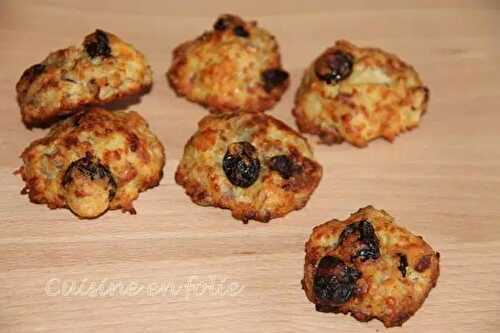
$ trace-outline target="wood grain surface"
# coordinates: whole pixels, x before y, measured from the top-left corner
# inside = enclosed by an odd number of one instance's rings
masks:
[[[385,330],[379,322],[360,323],[348,316],[317,313],[300,288],[305,243],[313,226],[334,217],[343,218],[360,207],[370,204],[388,210],[400,224],[423,236],[441,255],[441,278],[420,311],[402,327],[390,330],[394,332],[500,332],[500,129],[500,2],[496,1],[214,1],[0,1],[0,115],[0,332],[221,332],[368,332]],[[345,144],[330,147],[314,144],[315,154],[325,168],[322,182],[305,209],[266,224],[253,222],[246,225],[232,219],[228,211],[195,206],[174,181],[174,173],[185,143],[207,111],[176,96],[168,86],[164,74],[170,64],[172,49],[179,43],[196,36],[210,27],[218,14],[229,11],[255,20],[275,34],[280,44],[285,68],[291,72],[292,85],[272,114],[295,127],[291,113],[293,97],[304,68],[318,54],[337,39],[346,38],[358,44],[380,47],[394,52],[415,66],[431,90],[430,108],[418,129],[398,137],[393,145],[379,139],[364,150]],[[143,193],[135,203],[138,214],[133,216],[114,211],[92,221],[78,221],[68,210],[53,210],[31,203],[19,193],[24,183],[12,172],[20,166],[19,154],[34,139],[43,136],[46,130],[28,130],[21,124],[14,86],[24,69],[42,60],[50,51],[81,42],[83,36],[98,27],[108,30],[130,42],[147,55],[154,70],[154,90],[129,108],[140,111],[166,146],[167,161],[161,186]],[[106,294],[98,291],[120,283],[127,288]],[[156,288],[170,284],[178,289],[155,294]],[[213,287],[211,292],[199,292],[202,285]]]

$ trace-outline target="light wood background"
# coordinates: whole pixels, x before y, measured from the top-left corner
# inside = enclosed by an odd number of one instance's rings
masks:
[[[347,316],[316,313],[300,288],[303,262],[303,246],[313,226],[334,217],[342,218],[368,203],[391,212],[402,225],[423,236],[441,255],[442,276],[421,310],[397,332],[500,332],[500,85],[500,2],[496,1],[313,1],[132,1],[0,1],[0,332],[110,332],[141,331],[170,332],[320,332],[368,332],[385,330],[379,322],[360,323]],[[336,39],[346,38],[360,45],[376,46],[391,50],[415,66],[431,90],[430,108],[419,129],[399,137],[393,145],[379,140],[360,150],[346,144],[330,147],[314,144],[316,155],[324,167],[324,178],[306,208],[267,224],[257,223],[243,224],[232,219],[228,211],[195,206],[172,179],[184,145],[206,110],[175,97],[163,76],[170,63],[172,50],[178,43],[193,38],[212,25],[218,13],[231,12],[254,19],[275,34],[281,46],[285,68],[291,71],[292,86],[271,113],[294,127],[291,111],[293,96],[305,66]],[[49,52],[78,42],[97,27],[111,31],[133,44],[147,55],[154,70],[154,90],[131,108],[141,112],[166,146],[168,160],[161,186],[142,194],[135,204],[138,214],[133,216],[114,211],[95,221],[79,221],[67,210],[52,211],[44,206],[32,204],[19,193],[24,183],[12,173],[20,164],[19,153],[34,139],[45,135],[45,130],[28,131],[22,125],[13,87],[25,68],[42,60]],[[172,281],[179,289],[193,276],[203,279],[213,276],[237,283],[245,289],[237,296],[196,296],[176,295],[50,296],[63,281],[77,283],[111,281],[144,286]]]

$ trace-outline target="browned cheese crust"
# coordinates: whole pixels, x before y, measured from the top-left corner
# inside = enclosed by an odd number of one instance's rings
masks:
[[[172,64],[167,74],[169,83],[179,96],[183,96],[191,101],[207,107],[210,111],[217,112],[245,111],[254,112],[264,111],[273,107],[275,103],[279,100],[289,85],[289,74],[282,69],[278,45],[274,37],[265,30],[257,26],[255,21],[248,22],[234,15],[221,15],[215,23],[212,31],[206,32],[194,40],[183,43],[174,50]]]
[[[342,39],[318,57],[307,69],[297,93],[293,112],[299,129],[303,132],[318,135],[323,143],[330,144],[339,143],[345,140],[358,147],[365,147],[370,140],[382,137],[392,142],[399,133],[418,127],[421,115],[426,111],[430,92],[422,83],[417,73],[413,68],[394,55],[376,48],[360,48]]]
[[[95,218],[109,209],[121,209],[134,213],[133,202],[140,192],[157,185],[160,181],[165,160],[164,148],[158,139],[149,129],[145,120],[137,112],[113,111],[95,108],[85,113],[81,112],[56,124],[44,138],[34,141],[21,155],[24,165],[19,169],[26,186],[23,192],[28,194],[31,201],[35,203],[47,204],[51,209],[68,207],[80,218]]]
[[[368,206],[353,214],[345,221],[333,220],[315,227],[305,247],[306,253],[302,285],[309,300],[315,304],[318,311],[350,314],[360,321],[368,321],[374,318],[378,319],[387,327],[400,326],[420,308],[430,291],[436,284],[439,274],[439,253],[434,251],[422,238],[393,223],[394,219],[384,211]]]
[[[300,209],[305,206],[310,196],[319,183],[322,173],[322,168],[313,158],[313,153],[305,138],[304,138],[280,121],[262,113],[239,113],[241,114],[210,115],[200,121],[198,130],[187,142],[182,159],[176,173],[176,182],[185,188],[186,192],[196,204],[207,206],[213,206],[232,210],[233,217],[244,221],[253,220],[266,222],[273,218],[284,216],[291,211]]]
[[[138,94],[150,88],[152,84],[152,72],[143,54],[113,34],[99,30],[85,37],[84,42],[78,46],[72,46],[52,53],[40,63],[32,66],[24,72],[16,86],[17,96],[21,111],[23,121],[28,127],[48,125],[59,117],[77,112],[81,106],[90,105],[102,105],[132,95]]]

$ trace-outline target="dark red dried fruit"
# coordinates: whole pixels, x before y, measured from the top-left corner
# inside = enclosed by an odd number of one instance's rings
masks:
[[[215,22],[213,26],[214,30],[221,31],[225,30],[228,26],[228,23],[224,17],[219,17],[221,18],[218,18],[216,22]]]
[[[431,261],[431,255],[425,255],[423,256],[422,256],[416,265],[415,268],[416,271],[421,273],[422,272],[423,272],[430,267]]]
[[[320,80],[324,81],[329,84],[335,84],[349,77],[352,72],[353,63],[353,59],[354,59],[352,55],[339,50],[335,50],[335,51],[327,53],[323,55],[316,61],[315,66],[315,72],[317,76]]]
[[[22,78],[28,80],[29,82],[33,82],[33,80],[41,74],[42,74],[46,67],[44,64],[35,64],[24,71],[23,75],[22,73]]]
[[[97,29],[91,38],[85,41],[84,45],[87,53],[91,58],[100,57],[111,57],[111,49],[109,46],[109,42],[107,34],[104,31]]]
[[[261,78],[264,84],[264,88],[268,93],[272,91],[275,87],[279,86],[288,80],[289,76],[289,73],[281,69],[270,69],[263,71],[261,75]]]
[[[398,254],[400,261],[398,268],[400,271],[403,277],[407,276],[406,275],[406,269],[408,265],[408,263],[407,256],[401,253],[398,253]]]
[[[371,223],[365,220],[362,221],[353,223],[348,225],[342,232],[339,238],[339,245],[349,240],[353,249],[354,254],[351,255],[351,260],[354,260],[359,257],[363,262],[370,259],[374,260],[380,258],[379,241]]]
[[[256,148],[248,142],[237,142],[229,145],[226,153],[223,159],[222,165],[226,176],[233,185],[245,188],[250,186],[258,179],[260,171],[260,161],[259,161]]]
[[[34,64],[30,69],[33,75],[36,76],[40,75],[45,69],[46,66],[43,64]]]
[[[76,171],[87,177],[93,181],[101,179],[106,179],[111,188],[109,194],[109,200],[112,200],[116,193],[117,185],[111,173],[108,168],[100,163],[91,156],[93,155],[86,153],[88,154],[84,157],[71,163],[67,169],[63,177],[62,182],[63,187],[67,185],[73,181],[73,175]]]
[[[236,36],[246,38],[250,36],[249,32],[242,26],[240,24],[233,29],[233,32]]]
[[[273,157],[269,160],[268,165],[270,169],[279,173],[284,179],[288,179],[293,176],[297,172],[299,172],[302,168],[293,161],[289,156],[285,155],[278,155]]]
[[[340,305],[346,303],[349,299],[355,295],[356,289],[356,282],[361,276],[361,272],[352,267],[347,266],[340,258],[332,256],[325,256],[320,261],[318,265],[314,279],[314,292],[320,303],[325,302],[329,305]]]

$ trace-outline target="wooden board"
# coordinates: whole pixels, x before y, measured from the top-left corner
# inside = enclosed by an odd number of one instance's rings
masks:
[[[237,332],[370,332],[384,329],[380,322],[360,323],[347,316],[316,313],[300,288],[303,263],[303,246],[313,226],[334,217],[344,218],[367,203],[390,211],[402,225],[425,237],[442,254],[442,275],[422,309],[397,332],[500,332],[500,150],[499,145],[500,101],[500,6],[498,1],[302,1],[161,1],[4,1],[0,2],[0,115],[0,228],[0,332],[109,332],[113,331],[204,332],[232,331]],[[305,66],[336,39],[346,38],[361,45],[372,45],[391,50],[414,65],[432,90],[430,108],[419,129],[399,137],[393,145],[379,140],[360,150],[346,144],[330,147],[314,144],[315,152],[324,167],[324,178],[306,208],[268,224],[252,223],[245,225],[232,219],[227,211],[195,206],[172,179],[184,145],[206,110],[176,97],[164,80],[174,46],[207,30],[221,12],[233,12],[256,20],[275,34],[280,43],[285,67],[291,71],[292,85],[272,114],[294,126],[291,111],[293,96]],[[133,43],[148,56],[154,70],[155,89],[130,108],[142,112],[166,146],[168,159],[161,186],[142,194],[136,204],[137,216],[112,211],[96,221],[79,221],[67,210],[52,211],[44,206],[32,204],[19,193],[24,183],[12,173],[20,165],[19,154],[32,140],[45,134],[45,130],[26,130],[21,123],[13,87],[24,69],[44,58],[48,52],[78,42],[96,27],[108,30]],[[214,287],[212,294],[195,295],[184,286],[190,282],[196,287],[203,281]],[[93,296],[92,282],[105,289],[120,283],[128,289]],[[178,291],[153,289],[170,282]],[[73,283],[80,293],[68,288]]]

